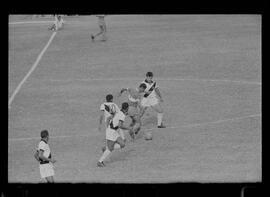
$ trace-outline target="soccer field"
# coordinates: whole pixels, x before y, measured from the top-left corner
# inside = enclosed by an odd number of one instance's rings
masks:
[[[8,122],[8,182],[40,183],[39,165],[33,156],[39,142],[41,130],[46,129],[51,133],[49,143],[53,156],[57,161],[55,165],[55,181],[76,183],[80,182],[125,183],[207,182],[248,182],[261,181],[262,174],[261,163],[262,142],[261,127],[261,17],[257,15],[108,15],[106,19],[108,40],[104,42],[92,42],[89,34],[99,32],[96,16],[81,16],[65,18],[66,23],[63,30],[58,31],[34,69],[29,73],[38,57],[52,36],[52,31],[47,30],[50,23],[28,17],[10,16],[9,33],[9,54],[8,93],[9,99],[16,93],[9,107]],[[125,148],[114,151],[105,163],[107,167],[99,168],[95,165],[102,153],[101,148],[104,143],[105,133],[97,130],[98,124],[99,108],[108,93],[115,95],[124,87],[137,87],[144,78],[147,71],[152,71],[163,96],[164,120],[167,129],[157,129],[156,113],[150,108],[143,118],[143,126],[140,134],[135,142],[131,142],[129,137]],[[146,130],[151,130],[153,134],[153,141],[145,141],[142,136]],[[123,95],[120,99],[115,98],[115,103],[120,104],[127,99]],[[47,18],[43,21],[49,21],[54,19]]]

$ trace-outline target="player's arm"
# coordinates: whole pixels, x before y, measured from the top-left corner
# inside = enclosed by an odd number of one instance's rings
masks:
[[[157,88],[156,86],[155,91],[157,94],[161,102],[163,102],[163,101],[160,91],[158,87]]]
[[[48,158],[43,155],[44,151],[45,150],[39,149],[39,158],[43,160],[44,161],[46,161],[54,163],[57,161],[51,158]]]
[[[101,110],[100,112],[99,119],[99,127],[98,128],[100,132],[101,130],[102,122],[104,118],[104,111]]]
[[[112,120],[114,116],[112,115],[110,115],[107,119],[105,123],[106,127],[106,129],[109,125],[111,120]]]
[[[122,94],[123,93],[126,91],[130,91],[129,90],[128,88],[122,88],[118,96],[119,98]]]
[[[132,130],[132,127],[130,126],[124,126],[124,122],[121,120],[119,120],[119,122],[118,127],[124,130]]]

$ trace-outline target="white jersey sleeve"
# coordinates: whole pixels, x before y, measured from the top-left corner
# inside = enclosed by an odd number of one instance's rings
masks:
[[[45,151],[46,149],[46,145],[44,141],[40,141],[38,146],[38,150],[42,150]]]
[[[105,109],[105,108],[104,104],[101,104],[100,109],[102,111],[106,110]]]
[[[125,116],[123,112],[121,111],[119,114],[119,121],[124,121],[125,120]]]

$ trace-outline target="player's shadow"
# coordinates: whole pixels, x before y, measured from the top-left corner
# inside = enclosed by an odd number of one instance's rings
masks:
[[[132,152],[133,152],[136,150],[132,148],[131,149],[123,150],[125,149],[121,150],[114,152],[115,153],[111,155],[110,160],[109,162],[112,163],[120,161],[123,161],[127,160],[128,157],[131,156]]]
[[[143,117],[142,122],[142,126],[155,125],[157,124],[157,117],[152,115],[148,115],[148,116]]]

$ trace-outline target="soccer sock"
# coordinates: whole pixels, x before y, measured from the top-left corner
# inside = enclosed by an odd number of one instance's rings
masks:
[[[117,143],[115,143],[114,146],[114,150],[119,149],[122,147]]]
[[[157,122],[158,126],[160,126],[162,122],[163,114],[164,113],[157,113]]]
[[[108,158],[108,155],[112,152],[108,149],[106,149],[103,153],[103,154],[99,160],[99,162],[103,162],[104,161],[107,156]]]

